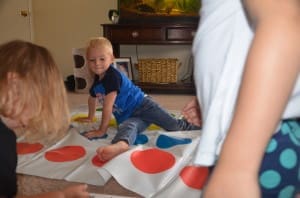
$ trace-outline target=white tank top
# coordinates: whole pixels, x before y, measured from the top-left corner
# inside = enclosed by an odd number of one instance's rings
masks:
[[[198,150],[195,157],[195,164],[206,166],[213,165],[219,154],[222,145],[230,125],[238,92],[249,46],[253,37],[253,32],[248,22],[240,0],[203,0],[200,15],[200,23],[193,44],[193,51],[195,62],[194,76],[197,89],[197,96],[202,110],[203,128]],[[283,115],[284,118],[300,117],[300,74],[291,98]]]

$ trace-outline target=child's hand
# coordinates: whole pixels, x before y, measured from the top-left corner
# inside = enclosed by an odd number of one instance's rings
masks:
[[[63,190],[64,197],[67,198],[87,198],[89,197],[89,193],[87,191],[87,185],[85,184],[80,184],[82,185],[77,185],[68,187]]]
[[[106,134],[104,133],[106,132],[103,132],[99,130],[94,130],[87,132],[83,133],[83,135],[89,139],[92,139],[96,137],[101,137]]]
[[[186,104],[181,113],[188,122],[196,126],[198,126],[200,127],[202,122],[201,119],[201,112],[200,107],[198,103],[196,96],[195,98],[188,103]]]
[[[75,118],[74,121],[77,122],[88,122],[86,123],[91,122],[93,122],[91,121],[93,120],[88,117],[77,117],[79,118]]]

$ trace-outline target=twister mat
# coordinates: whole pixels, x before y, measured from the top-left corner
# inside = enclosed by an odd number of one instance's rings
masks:
[[[74,121],[79,117],[87,116],[87,106],[83,105],[72,111],[72,123],[67,136],[56,143],[47,147],[39,143],[26,143],[21,136],[17,143],[18,161],[17,173],[19,173],[55,179],[63,179],[68,181],[85,183],[93,185],[104,185],[112,176],[116,179],[120,185],[145,197],[200,197],[205,182],[209,173],[208,169],[204,167],[195,167],[191,163],[197,145],[200,137],[200,131],[185,131],[167,132],[156,126],[152,125],[144,132],[140,134],[131,149],[107,162],[100,161],[96,156],[96,150],[99,146],[108,145],[116,133],[116,123],[112,117],[109,129],[106,135],[100,138],[90,140],[81,135],[85,131],[98,127],[101,119],[101,109],[98,109],[96,119],[91,123],[82,123]],[[178,112],[170,111],[174,116],[178,116]]]

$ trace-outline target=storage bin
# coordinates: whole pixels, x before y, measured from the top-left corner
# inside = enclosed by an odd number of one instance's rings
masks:
[[[153,58],[149,58],[147,59],[140,59],[139,58],[137,67],[139,76],[139,82],[160,83],[176,83],[177,81],[178,63],[178,59],[174,58],[165,58],[157,59]]]

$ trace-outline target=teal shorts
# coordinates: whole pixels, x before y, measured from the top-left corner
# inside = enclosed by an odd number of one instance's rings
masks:
[[[259,174],[259,180],[262,194],[262,198],[292,198],[296,197],[296,194],[300,192],[300,119],[289,119],[282,121],[279,131],[275,134],[273,136],[268,145],[264,156]]]

